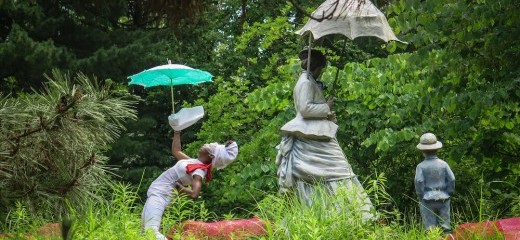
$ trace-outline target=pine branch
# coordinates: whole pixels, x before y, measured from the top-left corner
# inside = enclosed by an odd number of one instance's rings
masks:
[[[103,156],[98,154],[99,150],[114,141],[122,131],[126,120],[136,118],[135,101],[128,98],[119,91],[115,97],[109,85],[100,85],[81,73],[76,76],[73,83],[68,76],[54,70],[52,77],[47,77],[48,81],[44,86],[43,91],[12,98],[0,98],[0,136],[4,136],[0,141],[0,193],[8,192],[10,196],[0,195],[0,212],[9,211],[19,200],[36,212],[47,212],[55,206],[63,205],[65,195],[70,203],[80,207],[93,191],[109,181],[109,176],[103,166]]]
[[[96,162],[95,153],[92,153],[90,156],[85,162],[82,167],[79,168],[82,169],[83,169],[87,167],[95,164]]]
[[[40,126],[34,129],[27,129],[21,134],[14,137],[9,138],[9,140],[16,140],[18,143],[20,139],[28,136],[35,133],[39,132],[43,130],[51,130],[55,125],[54,123],[67,113],[67,111],[75,105],[76,101],[75,98],[71,103],[67,104],[66,103],[66,98],[63,96],[60,101],[56,108],[58,113],[58,115],[53,119],[46,122],[42,122],[43,116],[39,116],[40,122]]]
[[[70,182],[63,187],[62,188],[61,194],[64,195],[65,195],[71,191],[77,184],[80,177],[80,175],[77,170]]]

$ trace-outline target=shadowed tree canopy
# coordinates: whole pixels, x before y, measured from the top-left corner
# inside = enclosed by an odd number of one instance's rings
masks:
[[[129,24],[134,27],[163,27],[167,26],[177,30],[179,30],[184,23],[188,23],[192,24],[196,22],[207,5],[208,5],[213,1],[205,0],[196,1],[188,0],[128,0],[128,6],[130,19]]]
[[[4,59],[0,64],[0,91],[4,93],[21,90],[27,90],[33,87],[40,88],[43,74],[54,68],[73,71],[81,71],[87,74],[95,74],[102,79],[111,78],[120,82],[126,82],[126,76],[165,61],[167,57],[174,55],[179,60],[178,44],[172,44],[172,40],[183,38],[197,22],[208,1],[167,0],[145,1],[121,0],[108,1],[92,0],[87,1],[73,0],[62,0],[20,1],[9,0],[0,2],[0,59]]]

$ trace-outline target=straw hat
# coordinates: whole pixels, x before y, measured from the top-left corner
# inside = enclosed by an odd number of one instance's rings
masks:
[[[442,144],[439,140],[438,142],[437,139],[435,135],[431,133],[424,133],[420,138],[420,143],[415,147],[420,150],[434,150],[442,148]]]

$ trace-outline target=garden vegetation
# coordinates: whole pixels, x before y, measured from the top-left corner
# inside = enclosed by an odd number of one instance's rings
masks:
[[[268,239],[440,239],[441,231],[423,232],[418,215],[418,207],[413,185],[415,167],[423,158],[414,147],[423,133],[433,131],[445,147],[437,154],[448,163],[455,174],[456,184],[452,200],[453,224],[516,216],[520,216],[520,87],[519,2],[515,0],[433,1],[403,0],[374,2],[386,15],[395,34],[408,44],[382,42],[371,37],[346,41],[346,51],[340,55],[345,37],[329,36],[312,43],[326,53],[330,61],[322,80],[331,87],[337,70],[339,74],[335,105],[339,128],[337,139],[374,204],[380,220],[363,223],[356,213],[355,203],[320,196],[320,201],[338,204],[318,204],[304,207],[291,196],[278,196],[275,159],[280,127],[293,117],[292,90],[300,70],[296,54],[307,44],[296,32],[308,19],[298,8],[310,12],[322,2],[317,0],[273,1],[269,0],[181,1],[19,1],[9,0],[0,2],[0,233],[20,238],[49,222],[70,222],[69,237],[81,239],[153,239],[152,235],[140,234],[140,215],[147,187],[163,171],[176,163],[170,152],[172,131],[167,122],[170,106],[169,89],[129,87],[127,77],[148,68],[166,63],[166,59],[210,72],[215,76],[213,83],[175,87],[176,108],[204,105],[206,117],[183,133],[184,151],[192,156],[203,142],[222,142],[231,137],[240,145],[240,155],[231,166],[214,174],[214,181],[204,186],[200,200],[176,199],[166,213],[162,228],[168,229],[188,219],[208,221],[258,216],[268,221]]]

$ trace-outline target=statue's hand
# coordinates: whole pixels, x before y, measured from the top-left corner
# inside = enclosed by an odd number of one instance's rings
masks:
[[[327,104],[332,112],[333,109],[334,101],[334,98],[330,98],[327,102]]]
[[[327,118],[327,120],[331,121],[335,123],[337,123],[336,113],[334,111],[330,111],[332,112],[328,113]]]

